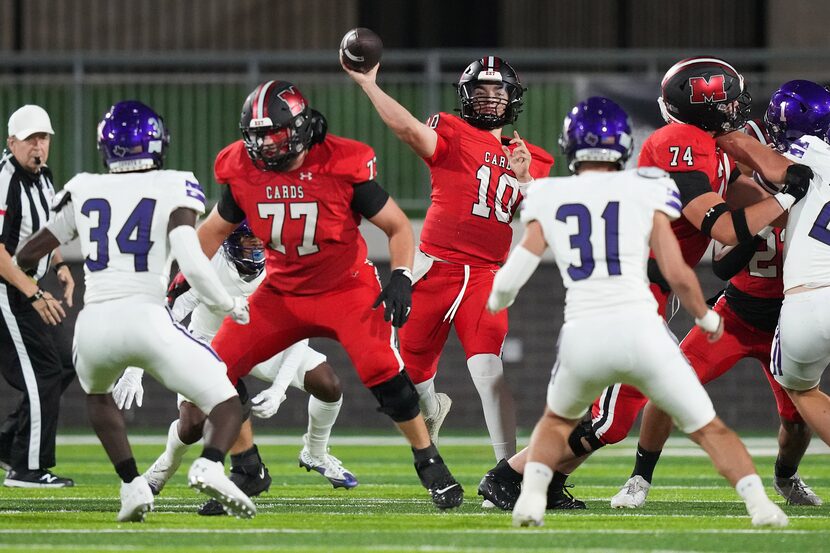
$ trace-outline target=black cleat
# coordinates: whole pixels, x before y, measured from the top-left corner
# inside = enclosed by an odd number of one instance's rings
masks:
[[[436,507],[442,510],[459,507],[463,502],[463,488],[450,474],[449,477],[436,482],[428,490],[431,495],[433,503]]]
[[[551,510],[572,510],[587,509],[585,502],[577,499],[568,491],[568,487],[572,489],[573,485],[567,485],[562,488],[555,490],[551,487],[548,488],[547,501],[547,505],[546,509]]]
[[[430,493],[433,504],[440,510],[459,507],[463,501],[463,488],[454,478],[440,456],[434,448],[433,455],[420,461],[415,462],[414,466],[422,484]]]
[[[506,511],[512,511],[521,491],[522,475],[512,469],[506,459],[501,459],[498,464],[485,474],[478,487],[478,494],[497,507]]]
[[[250,497],[255,497],[269,490],[272,480],[265,464],[261,464],[258,470],[255,474],[250,474],[234,467],[231,470],[229,478],[240,490]],[[214,499],[211,499],[200,507],[198,514],[204,516],[219,516],[227,514],[222,505]]]
[[[29,488],[56,488],[71,487],[75,485],[73,479],[58,476],[45,469],[36,469],[23,471],[11,470],[7,472],[3,485],[6,487]]]

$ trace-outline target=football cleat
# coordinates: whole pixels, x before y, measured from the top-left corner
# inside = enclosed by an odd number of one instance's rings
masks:
[[[424,416],[424,420],[430,438],[435,445],[438,445],[439,433],[441,427],[445,419],[448,414],[452,404],[451,398],[446,393],[435,393],[438,408],[434,415],[428,417]]]
[[[435,454],[434,456],[415,462],[414,466],[422,484],[429,492],[433,503],[440,510],[458,507],[463,503],[463,488],[452,475],[439,454]]]
[[[45,469],[41,469],[22,471],[12,470],[7,472],[4,482],[4,487],[27,488],[57,488],[70,487],[74,486],[74,480],[58,476]]]
[[[635,475],[630,478],[617,494],[611,498],[610,505],[613,508],[640,508],[645,504],[647,496],[649,492],[651,484],[639,475]]]
[[[122,482],[120,492],[121,504],[121,508],[117,516],[118,522],[143,522],[146,513],[153,510],[154,502],[153,492],[144,477],[140,476],[135,478],[129,483]]]
[[[787,505],[796,505],[819,506],[823,504],[822,499],[816,495],[810,487],[800,477],[797,473],[789,478],[774,478],[774,488],[777,493],[786,500]]]
[[[173,476],[180,466],[181,460],[175,461],[171,460],[164,452],[147,470],[143,475],[154,495],[159,495],[169,479]]]
[[[540,526],[544,525],[544,518],[547,502],[547,495],[536,491],[527,490],[522,493],[517,500],[512,513],[513,526],[519,527]]]
[[[241,469],[235,467],[231,469],[230,480],[241,490],[250,497],[255,497],[269,490],[272,480],[267,468],[264,464],[260,464],[259,469],[254,474],[250,474]],[[219,516],[227,514],[221,503],[212,498],[207,502],[198,510],[198,514],[204,516]]]
[[[307,434],[303,436],[304,445],[299,455],[298,459],[299,467],[304,468],[308,471],[314,470],[329,480],[334,488],[341,488],[351,489],[358,486],[359,482],[352,473],[345,468],[340,460],[328,453],[325,454],[321,457],[316,457],[311,454],[308,448],[308,439]]]
[[[574,485],[567,485],[561,488],[555,489],[550,485],[547,493],[547,503],[546,508],[549,510],[574,510],[587,509],[586,504],[582,501],[573,497],[568,488],[572,488]]]
[[[503,478],[491,470],[482,479],[479,484],[477,493],[495,506],[505,511],[509,511],[513,509],[521,491],[521,482],[513,482]]]
[[[746,507],[752,521],[752,526],[763,526],[782,527],[787,526],[789,521],[787,515],[774,503],[771,500],[767,499],[761,503],[753,506],[747,504]]]
[[[437,481],[427,489],[431,495],[433,503],[436,507],[442,510],[459,507],[463,502],[463,487],[450,474],[448,477]]]
[[[211,461],[203,457],[199,457],[192,464],[188,474],[188,480],[190,487],[202,492],[217,500],[229,514],[242,518],[252,518],[256,513],[256,508],[251,499],[228,478],[224,475],[224,466],[218,462]]]

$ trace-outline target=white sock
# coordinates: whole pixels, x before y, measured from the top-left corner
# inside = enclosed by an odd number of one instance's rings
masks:
[[[186,444],[182,442],[179,436],[178,429],[179,420],[177,419],[171,423],[168,432],[166,447],[164,454],[170,459],[177,462],[180,462],[187,451],[188,451],[192,444]]]
[[[424,418],[429,418],[435,415],[439,408],[434,386],[434,377],[415,385],[415,388],[419,396],[419,407]]]
[[[516,452],[516,419],[513,395],[504,377],[502,361],[498,356],[490,354],[479,354],[471,357],[467,360],[468,369],[480,397],[486,424],[490,437],[496,460],[512,457]]]
[[[332,428],[339,414],[343,400],[343,395],[335,402],[329,403],[321,401],[313,396],[309,396],[308,409],[309,419],[307,437],[307,443],[309,451],[313,457],[322,457],[326,455]]]
[[[757,505],[771,501],[767,495],[760,476],[754,473],[743,477],[736,483],[735,488],[737,492],[744,501],[748,508]]]
[[[523,478],[522,489],[530,492],[537,493],[547,494],[548,487],[553,476],[553,470],[545,464],[537,462],[526,462]]]

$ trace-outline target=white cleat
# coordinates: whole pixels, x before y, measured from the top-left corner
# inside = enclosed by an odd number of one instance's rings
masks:
[[[446,393],[437,393],[435,394],[438,405],[438,409],[434,415],[430,417],[424,417],[424,419],[430,438],[434,444],[438,445],[439,433],[440,429],[445,419],[448,414],[452,404],[451,398]]]
[[[180,466],[181,460],[175,461],[169,459],[165,452],[147,469],[143,475],[150,487],[154,495],[158,495],[172,476],[173,476]]]
[[[547,504],[547,494],[543,493],[527,491],[523,490],[516,502],[512,514],[513,526],[518,527],[541,526],[544,524],[544,517]]]
[[[191,466],[188,475],[188,480],[190,487],[202,492],[216,500],[223,506],[228,514],[242,518],[252,518],[256,513],[256,507],[249,497],[243,492],[225,475],[223,465],[218,462],[211,461],[203,457],[198,457]]]
[[[129,483],[122,482],[120,492],[121,504],[121,508],[117,516],[118,522],[143,522],[146,513],[152,510],[154,505],[154,499],[153,494],[146,480],[141,475]]]
[[[482,502],[481,507],[484,509],[493,509],[497,506],[496,505],[490,501],[486,499],[485,498]]]
[[[774,488],[777,493],[786,500],[788,505],[795,505],[818,506],[823,504],[822,499],[816,495],[810,487],[800,477],[797,473],[789,478],[774,478]]]
[[[353,474],[343,466],[342,462],[334,456],[327,453],[320,457],[316,457],[311,454],[308,448],[307,434],[303,436],[304,446],[298,457],[299,466],[309,471],[316,471],[329,480],[334,488],[341,488],[352,489],[360,484]]]
[[[747,511],[751,517],[752,525],[757,526],[784,527],[788,525],[789,521],[787,515],[774,503],[770,499],[758,505],[753,506],[747,505]]]
[[[635,475],[629,479],[619,492],[611,498],[610,505],[613,508],[639,508],[644,505],[651,486],[652,485],[639,475]]]

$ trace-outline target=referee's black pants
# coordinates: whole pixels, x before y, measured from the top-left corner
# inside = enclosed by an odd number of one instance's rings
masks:
[[[61,395],[64,378],[61,361],[54,334],[22,293],[12,286],[0,280],[0,371],[9,385],[23,393],[22,401],[13,418],[16,426],[9,457],[11,468],[17,471],[47,469],[55,466],[55,444]]]

